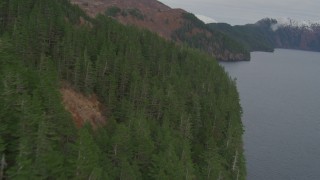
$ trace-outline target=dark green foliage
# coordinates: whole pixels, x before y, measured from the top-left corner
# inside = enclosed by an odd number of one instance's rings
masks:
[[[74,135],[75,131],[74,126],[70,118],[66,113],[60,102],[60,96],[57,90],[57,76],[49,58],[42,58],[41,65],[38,70],[27,66],[24,62],[24,58],[14,53],[13,47],[6,38],[1,38],[0,43],[0,50],[1,64],[0,73],[1,77],[0,94],[0,105],[1,137],[2,143],[1,154],[5,155],[7,166],[5,173],[5,177],[12,179],[19,179],[27,177],[33,179],[37,177],[50,178],[58,177],[65,178],[70,177],[72,171],[74,171],[73,167],[65,157],[70,157],[70,161],[75,153],[71,147],[76,136]]]
[[[139,9],[133,8],[131,9],[127,9],[126,12],[132,16],[140,20],[143,20],[144,18],[144,16]]]
[[[206,27],[205,23],[198,19],[194,14],[190,13],[184,13],[183,16],[183,18],[191,22],[191,23],[197,27],[206,28]]]
[[[180,28],[173,33],[172,38],[176,40],[182,41],[190,46],[204,51],[210,53],[208,54],[215,56],[219,60],[229,61],[250,60],[250,55],[249,50],[240,43],[234,39],[223,33],[219,31],[211,29],[194,15],[190,13],[184,13],[182,17],[186,20],[181,28]],[[195,30],[198,30],[199,32],[194,33]],[[208,35],[209,32],[212,35]]]
[[[251,24],[240,26],[232,26],[228,24],[224,23],[213,23],[208,25],[208,27],[212,29],[212,30],[219,31],[226,34],[227,35],[240,43],[251,51],[273,51],[274,47],[274,33],[271,29],[269,24],[269,26],[264,26],[256,24]]]
[[[83,128],[79,130],[79,136],[77,146],[77,150],[76,173],[76,179],[102,179],[102,170],[100,166],[100,160],[101,154],[99,151],[99,149],[93,139],[92,134],[90,131],[91,127],[87,124]]]
[[[218,64],[213,58],[199,51],[170,43],[154,34],[136,28],[123,26],[101,15],[95,19],[86,18],[81,11],[62,0],[13,0],[8,3],[8,12],[4,16],[14,19],[5,21],[0,41],[0,156],[5,158],[4,177],[12,179],[196,179],[245,179],[245,169],[242,146],[242,138],[241,109],[235,83]],[[65,81],[84,94],[95,93],[106,107],[107,125],[93,131],[88,125],[76,130],[69,115],[65,111],[61,103],[61,98],[58,92],[59,81]],[[80,16],[88,21],[87,25],[80,25]]]
[[[119,7],[113,6],[109,8],[108,8],[105,13],[105,15],[113,17],[116,17],[121,11],[121,9]]]

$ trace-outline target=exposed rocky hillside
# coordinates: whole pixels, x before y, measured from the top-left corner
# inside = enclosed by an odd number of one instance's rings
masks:
[[[71,2],[78,5],[87,12],[88,15],[92,17],[96,16],[98,14],[102,14],[113,17],[120,21],[122,24],[136,25],[140,27],[146,28],[168,39],[171,37],[173,31],[177,30],[182,22],[181,14],[186,12],[181,9],[173,9],[157,1],[143,0],[84,0],[71,0]]]
[[[89,123],[95,129],[102,126],[106,124],[106,118],[104,114],[102,113],[106,110],[105,109],[101,103],[99,101],[96,95],[94,94],[93,94],[87,97],[82,94],[84,93],[78,92],[69,85],[66,85],[62,88],[60,88],[60,93],[62,94],[63,102],[64,105],[66,110],[71,114],[74,121],[74,122],[78,128],[82,127],[85,123]]]
[[[173,9],[155,0],[71,0],[72,3],[80,6],[89,16],[93,17],[99,14],[105,15],[116,19],[123,24],[132,25],[148,29],[153,32],[155,32],[168,40],[174,40],[180,43],[186,43],[191,46],[205,51],[214,56],[220,60],[229,61],[250,60],[250,53],[237,42],[223,34],[217,31],[214,31],[210,29],[201,21],[193,15],[181,9]]]

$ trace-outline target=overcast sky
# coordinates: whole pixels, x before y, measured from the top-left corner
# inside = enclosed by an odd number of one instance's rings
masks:
[[[237,25],[251,23],[253,23],[263,18],[268,17],[274,18],[289,17],[298,20],[303,20],[320,21],[320,0],[158,0],[173,8],[181,8],[198,15],[206,16],[215,20],[219,22],[226,22],[230,24]]]

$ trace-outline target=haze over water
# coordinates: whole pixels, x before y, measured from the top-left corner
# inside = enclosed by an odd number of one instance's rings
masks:
[[[313,52],[299,51],[278,49],[273,53],[257,52],[251,53],[251,62],[221,63],[233,78],[237,78],[237,84],[244,113],[242,118],[245,127],[244,142],[245,153],[247,164],[248,180],[320,180],[320,53]]]

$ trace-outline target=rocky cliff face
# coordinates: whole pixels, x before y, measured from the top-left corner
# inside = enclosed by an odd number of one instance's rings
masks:
[[[186,43],[193,47],[203,50],[214,56],[219,60],[230,61],[249,60],[249,51],[242,48],[234,48],[234,44],[239,47],[238,43],[230,39],[229,42],[224,42],[225,36],[219,32],[214,32],[210,29],[201,21],[191,14],[181,9],[173,9],[156,0],[71,0],[72,3],[77,5],[84,10],[89,16],[93,17],[99,14],[109,16],[116,19],[123,24],[132,25],[147,29],[158,34],[168,40],[173,40],[179,43]]]

